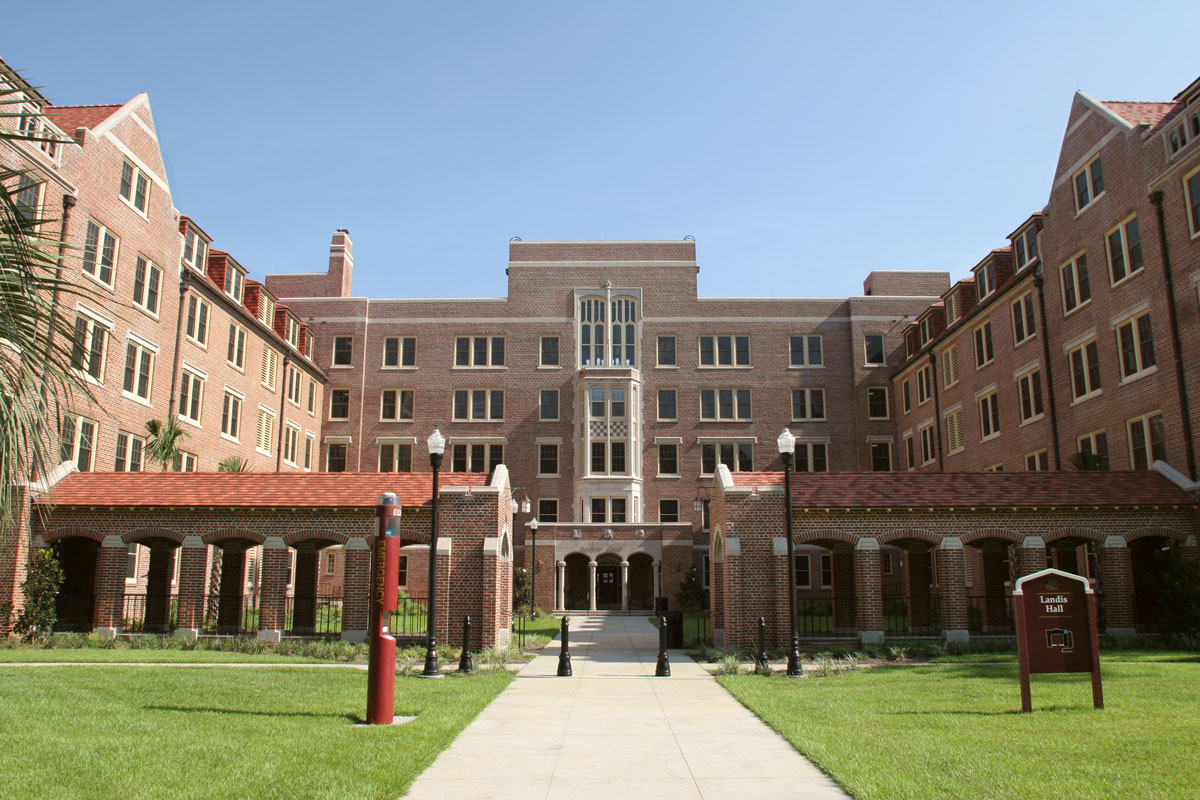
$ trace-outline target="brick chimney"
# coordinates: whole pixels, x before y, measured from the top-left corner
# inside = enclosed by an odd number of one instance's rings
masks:
[[[333,234],[330,248],[328,272],[329,280],[328,286],[329,296],[348,297],[351,292],[353,269],[353,245],[348,229],[339,229]]]

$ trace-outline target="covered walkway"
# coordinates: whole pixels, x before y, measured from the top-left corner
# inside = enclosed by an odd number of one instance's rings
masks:
[[[455,741],[414,784],[407,797],[421,800],[457,797],[541,799],[546,798],[739,798],[809,798],[823,800],[847,796],[828,778],[719,686],[709,673],[678,651],[672,652],[672,678],[655,678],[657,631],[644,617],[572,617],[570,647],[574,677],[556,678],[559,644],[556,640],[519,673],[516,679]]]

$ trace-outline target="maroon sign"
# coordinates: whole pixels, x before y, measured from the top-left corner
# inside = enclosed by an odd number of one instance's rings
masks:
[[[1096,604],[1094,595],[1086,578],[1052,569],[1048,569],[1019,579],[1014,588],[1013,597],[1016,615],[1022,698],[1022,711],[1032,711],[1029,676],[1033,673],[1091,672],[1092,676],[1094,708],[1103,708],[1100,671]]]

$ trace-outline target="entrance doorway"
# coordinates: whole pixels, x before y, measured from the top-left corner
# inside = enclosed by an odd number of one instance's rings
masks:
[[[70,536],[59,541],[52,547],[63,572],[63,580],[56,602],[56,630],[82,632],[92,631],[95,600],[95,581],[99,544],[91,539]]]
[[[569,610],[585,610],[589,608],[589,557],[583,554],[576,553],[567,556],[564,560],[566,565],[565,572],[565,607]]]
[[[619,557],[612,555],[604,555],[597,559],[596,575],[597,591],[597,609],[604,610],[619,610],[621,606],[621,570]]]
[[[654,606],[653,589],[653,559],[650,555],[643,553],[636,553],[628,557],[629,569],[629,584],[630,608],[634,610],[652,610]]]

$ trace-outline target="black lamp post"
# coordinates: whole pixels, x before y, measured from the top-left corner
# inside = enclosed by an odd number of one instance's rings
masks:
[[[536,569],[537,565],[536,554],[536,539],[539,523],[537,519],[533,518],[529,523],[532,535],[531,566],[531,608],[530,619],[536,619]]]
[[[796,599],[795,562],[793,536],[793,514],[790,485],[790,474],[793,462],[796,438],[786,426],[777,440],[777,446],[782,458],[784,470],[786,537],[788,568],[789,625],[791,636],[791,645],[788,657],[786,675],[790,677],[803,677],[803,672],[798,647],[798,635],[796,611]]]
[[[429,437],[427,441],[432,472],[432,512],[429,557],[428,595],[427,614],[427,650],[422,677],[433,678],[442,678],[439,668],[435,632],[436,602],[436,566],[438,531],[438,511],[439,497],[438,486],[439,470],[442,463],[446,439],[435,426],[435,430]]]

